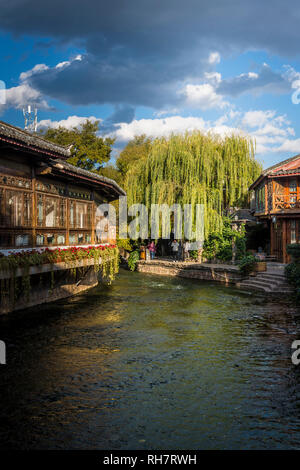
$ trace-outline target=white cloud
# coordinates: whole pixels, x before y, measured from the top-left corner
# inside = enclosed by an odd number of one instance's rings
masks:
[[[87,120],[89,120],[93,122],[97,121],[101,121],[101,119],[94,117],[96,116],[82,117],[74,115],[72,116],[68,116],[68,118],[63,120],[57,121],[53,121],[49,119],[45,120],[41,120],[38,124],[39,129],[40,128],[46,128],[48,127],[53,128],[64,127],[68,129],[72,129],[74,127],[78,127],[82,124]]]
[[[26,83],[16,86],[6,90],[6,101],[5,106],[9,107],[8,106],[16,108],[21,108],[29,104],[36,104],[41,109],[49,109],[49,106],[46,101],[42,96],[40,92],[31,87]]]
[[[173,133],[183,133],[187,131],[197,130],[206,130],[208,123],[199,117],[189,117],[173,116],[161,119],[147,119],[135,120],[130,123],[115,124],[116,131],[111,134],[121,141],[127,141],[132,139],[137,135],[145,134],[149,136],[156,137],[167,136]]]
[[[208,62],[209,64],[214,65],[220,63],[221,58],[219,53],[217,52],[213,52],[209,54]]]
[[[258,127],[262,126],[263,125],[275,116],[275,111],[262,111],[258,110],[260,111],[249,111],[245,113],[242,123],[246,126],[251,128]]]
[[[208,83],[197,85],[187,84],[184,89],[181,93],[185,96],[187,106],[195,107],[203,110],[215,108],[223,109],[224,107],[228,106],[229,103],[223,100],[222,96],[217,94],[213,86]]]
[[[43,64],[37,64],[31,69],[25,72],[22,72],[19,77],[21,82],[23,82],[25,81],[33,75],[36,74],[40,73],[49,69],[49,68],[47,65]]]
[[[290,152],[294,154],[299,154],[300,152],[300,138],[292,140],[287,140],[283,142],[281,146],[277,147],[274,151],[279,152]]]

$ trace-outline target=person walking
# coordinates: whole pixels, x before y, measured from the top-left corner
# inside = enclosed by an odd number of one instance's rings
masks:
[[[155,257],[156,250],[156,246],[153,240],[150,244],[149,242],[148,248],[150,253],[150,258],[152,261]]]
[[[171,244],[171,246],[174,262],[178,257],[178,252],[179,244],[175,238]]]

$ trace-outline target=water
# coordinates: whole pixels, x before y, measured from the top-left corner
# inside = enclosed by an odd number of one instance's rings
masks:
[[[98,287],[81,296],[0,319],[0,338],[7,343],[7,366],[1,366],[0,448],[15,449],[293,449],[300,447],[300,368],[291,363],[291,342],[300,338],[298,313],[289,307],[268,302],[261,297],[216,284],[133,273],[122,271],[112,287]]]

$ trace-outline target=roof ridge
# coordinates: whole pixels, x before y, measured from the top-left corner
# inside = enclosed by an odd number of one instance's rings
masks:
[[[298,158],[300,158],[300,154],[298,154],[294,156],[280,162],[264,170],[262,174],[266,175],[267,174],[271,171],[279,167],[295,160]]]
[[[69,148],[56,143],[50,141],[37,134],[33,134],[21,128],[5,122],[0,119],[0,134],[4,135],[12,139],[19,140],[28,145],[31,145],[38,148],[51,150],[61,155],[61,156],[70,157],[71,155]]]

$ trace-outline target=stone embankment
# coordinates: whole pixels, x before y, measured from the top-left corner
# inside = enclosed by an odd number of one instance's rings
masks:
[[[284,274],[284,265],[277,263],[267,263],[267,271],[249,277],[245,279],[241,275],[237,266],[233,265],[187,262],[176,262],[168,260],[158,259],[148,261],[139,261],[137,264],[137,272],[161,275],[181,277],[186,278],[221,282],[227,284],[232,284],[246,291],[254,290],[277,295],[288,295],[292,294],[293,290],[287,283]]]

